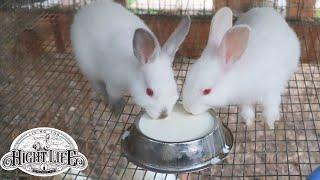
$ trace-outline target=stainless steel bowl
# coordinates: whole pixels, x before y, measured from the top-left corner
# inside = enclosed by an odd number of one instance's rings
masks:
[[[121,149],[125,157],[131,162],[145,169],[162,173],[180,173],[196,171],[207,168],[219,162],[225,158],[233,146],[233,136],[229,129],[220,122],[213,110],[209,111],[216,121],[212,131],[203,137],[189,141],[177,142],[166,142],[153,139],[144,135],[139,128],[139,121],[142,114],[138,115],[133,125],[124,132],[121,139]]]

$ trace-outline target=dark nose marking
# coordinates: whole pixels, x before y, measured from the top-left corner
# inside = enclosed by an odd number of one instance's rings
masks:
[[[168,115],[167,111],[165,110],[163,111],[162,111],[159,117],[159,119],[163,119],[167,117]]]

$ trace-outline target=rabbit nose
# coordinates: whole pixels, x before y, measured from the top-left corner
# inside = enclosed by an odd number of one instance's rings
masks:
[[[159,119],[163,119],[167,117],[168,117],[168,115],[167,110],[163,110],[160,115],[159,118]]]

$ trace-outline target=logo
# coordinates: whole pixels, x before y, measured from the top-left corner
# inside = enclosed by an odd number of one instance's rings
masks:
[[[1,167],[5,170],[13,170],[17,168],[31,175],[38,176],[53,176],[61,173],[66,171],[70,168],[81,171],[87,167],[88,163],[86,157],[78,151],[77,145],[73,138],[64,132],[53,128],[42,127],[28,130],[19,135],[13,142],[10,148],[10,152],[6,153],[1,159]]]

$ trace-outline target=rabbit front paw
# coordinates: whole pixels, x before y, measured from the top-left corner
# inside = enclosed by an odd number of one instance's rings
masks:
[[[267,114],[265,114],[266,122],[268,125],[270,129],[274,129],[274,122],[280,119],[280,116],[278,111],[274,111],[276,112],[270,112]]]
[[[243,107],[242,105],[242,109],[240,113],[241,117],[246,121],[247,126],[251,126],[254,122],[255,118],[255,113],[252,107],[248,105],[244,105]]]
[[[121,98],[120,100],[114,101],[110,101],[112,102],[111,105],[111,110],[114,114],[117,119],[121,114],[122,113],[124,108],[126,104],[126,101],[125,100]]]

